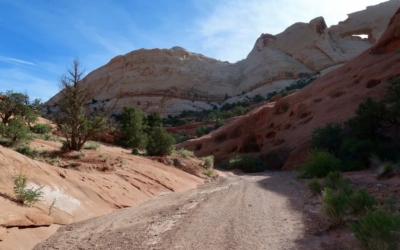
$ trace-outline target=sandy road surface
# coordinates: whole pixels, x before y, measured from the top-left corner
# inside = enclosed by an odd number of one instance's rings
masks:
[[[208,183],[187,192],[170,194],[156,198],[133,208],[122,209],[108,215],[59,228],[57,233],[44,242],[37,245],[34,249],[205,249],[209,250],[218,249],[326,249],[326,244],[321,243],[321,237],[312,236],[319,225],[317,221],[310,213],[304,212],[305,197],[308,195],[304,185],[295,180],[295,173],[285,172],[266,172],[261,174],[224,177],[213,183]]]

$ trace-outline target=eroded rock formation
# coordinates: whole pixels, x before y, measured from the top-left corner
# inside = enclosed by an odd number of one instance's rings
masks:
[[[398,51],[400,43],[400,12],[399,10],[391,20],[385,32],[373,47],[364,52],[356,58],[343,66],[323,76],[304,88],[290,95],[259,107],[248,114],[238,119],[208,135],[182,143],[178,146],[193,151],[199,156],[214,155],[217,162],[238,154],[251,153],[264,159],[271,168],[284,169],[292,169],[303,162],[307,154],[313,130],[317,127],[324,126],[329,122],[343,122],[353,116],[359,104],[368,98],[381,99],[386,93],[388,85],[386,81],[400,76],[400,55]]]
[[[121,112],[123,106],[134,106],[148,113],[159,110],[164,116],[168,114],[177,114],[184,110],[191,110],[212,109],[211,104],[221,104],[227,96],[235,98],[244,92],[251,96],[260,93],[266,94],[270,92],[284,88],[305,73],[326,72],[351,60],[374,44],[384,31],[390,19],[400,5],[399,0],[391,0],[355,13],[350,14],[347,20],[329,28],[322,17],[315,18],[308,23],[296,23],[278,35],[262,34],[257,40],[253,49],[245,59],[235,63],[222,62],[199,54],[189,52],[181,47],[174,47],[170,49],[137,50],[114,58],[107,64],[92,72],[85,77],[84,82],[94,90],[92,108],[100,104],[112,107],[115,113]],[[57,100],[57,95],[46,103],[51,107]],[[366,39],[356,35],[368,35]]]

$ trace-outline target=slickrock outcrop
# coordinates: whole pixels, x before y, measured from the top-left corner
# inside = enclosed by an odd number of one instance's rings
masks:
[[[119,208],[134,206],[150,199],[163,193],[187,190],[194,187],[203,182],[201,179],[177,169],[148,159],[131,155],[129,151],[119,148],[103,146],[100,149],[105,153],[114,157],[119,157],[125,164],[111,172],[87,171],[85,172],[54,166],[28,158],[12,150],[0,146],[0,167],[1,171],[0,180],[0,249],[4,250],[25,249],[32,249],[38,242],[47,238],[58,229],[60,225],[69,224],[109,213]],[[43,186],[44,195],[42,201],[37,203],[32,207],[22,206],[12,200],[13,194],[13,177],[20,171],[28,176],[28,188]],[[50,206],[55,199],[55,204],[52,209]]]
[[[312,132],[317,127],[324,126],[329,122],[343,122],[353,116],[359,104],[368,98],[379,99],[385,95],[388,87],[387,81],[400,76],[400,55],[398,51],[400,44],[400,8],[391,20],[387,29],[375,45],[350,62],[314,81],[309,85],[293,94],[280,99],[275,102],[266,104],[210,134],[200,138],[181,143],[179,146],[194,151],[197,156],[214,155],[217,162],[235,155],[245,153],[252,153],[259,156],[265,160],[271,168],[284,169],[291,169],[303,162],[308,150]]]
[[[170,49],[137,50],[114,58],[108,63],[87,75],[83,81],[93,89],[92,109],[101,104],[112,108],[114,113],[120,113],[123,106],[134,106],[146,112],[160,111],[162,115],[177,114],[184,110],[191,110],[212,109],[211,104],[221,104],[227,97],[231,97],[246,93],[251,97],[260,92],[264,95],[275,90],[279,90],[285,87],[303,75],[320,71],[324,73],[351,60],[370,47],[378,40],[393,15],[400,4],[399,0],[392,0],[349,15],[348,19],[328,28],[322,17],[315,18],[308,23],[296,23],[278,35],[262,34],[257,40],[253,49],[245,59],[235,63],[224,62],[209,58],[200,54],[192,53],[180,47],[174,47]],[[47,102],[49,113],[58,99],[57,95]],[[369,36],[365,40],[355,35],[362,34]]]

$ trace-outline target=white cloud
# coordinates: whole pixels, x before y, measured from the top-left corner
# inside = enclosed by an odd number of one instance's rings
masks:
[[[296,1],[288,0],[233,0],[229,1],[217,1],[210,13],[205,15],[197,20],[197,28],[193,30],[192,39],[203,42],[200,47],[206,55],[222,60],[227,60],[233,62],[244,59],[251,50],[257,38],[263,33],[277,34],[296,22],[308,22],[314,18],[320,16],[324,17],[328,26],[336,24],[340,21],[344,21],[347,17],[347,14],[364,9],[368,6],[377,4],[385,1],[379,0],[344,0],[328,1],[300,0]]]
[[[8,57],[0,56],[0,61],[2,61],[8,63],[19,65],[22,64],[26,65],[35,66],[35,64],[31,62],[26,61],[19,59]]]

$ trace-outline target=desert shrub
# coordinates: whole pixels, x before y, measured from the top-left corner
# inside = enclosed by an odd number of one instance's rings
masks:
[[[174,149],[175,140],[174,139],[164,128],[160,127],[155,127],[149,134],[146,149],[148,155],[162,155],[160,156],[171,154]]]
[[[313,150],[308,157],[306,162],[301,168],[299,176],[301,178],[315,178],[313,177],[320,178],[325,177],[329,172],[339,170],[342,168],[340,160],[335,157],[327,151],[317,150]]]
[[[368,210],[370,210],[374,208],[377,204],[377,203],[374,197],[370,195],[363,189],[359,189],[352,193],[349,205],[351,209],[351,214],[356,215],[360,215],[364,214]]]
[[[52,127],[50,125],[46,124],[35,124],[31,129],[32,132],[38,134],[44,134],[49,133],[52,129]]]
[[[324,178],[324,187],[326,187],[330,188],[334,190],[338,190],[342,188],[347,188],[350,183],[350,180],[348,179],[344,179],[340,173],[341,172],[335,171],[334,172],[327,173],[329,174]]]
[[[400,249],[400,216],[396,215],[392,215],[385,211],[381,210],[373,211],[369,210],[364,217],[353,223],[348,226],[354,232],[356,237],[366,249],[375,250],[396,250]]]
[[[356,115],[352,118],[347,121],[346,123],[351,129],[356,136],[361,139],[374,140],[378,139],[378,133],[380,128],[382,128],[382,123],[385,118],[387,113],[387,109],[384,103],[380,101],[375,101],[369,98],[367,100],[359,105],[356,111]]]
[[[194,157],[194,153],[192,151],[186,150],[183,148],[179,150],[178,149],[178,153],[185,158],[192,157]]]
[[[346,189],[342,189],[335,193],[332,189],[328,188],[323,189],[322,204],[322,209],[323,213],[329,217],[332,221],[334,225],[339,225],[343,223],[348,212],[349,196],[349,192],[352,192]]]
[[[236,169],[240,169],[245,172],[247,173],[260,172],[265,170],[266,168],[266,164],[260,159],[256,157],[248,155],[239,155],[225,160],[220,163],[218,167],[229,170]]]
[[[83,145],[83,149],[92,150],[97,150],[100,146],[101,145],[97,142],[92,141],[88,141]]]
[[[335,155],[336,155],[342,143],[343,139],[343,130],[341,125],[337,123],[328,123],[325,127],[321,128],[321,127],[315,129],[312,134],[311,147],[315,149],[326,150],[331,153]]]
[[[205,126],[199,125],[201,126],[197,126],[195,130],[196,130],[196,136],[199,137],[200,137],[207,133],[207,130]]]
[[[396,206],[397,200],[397,199],[396,195],[392,194],[392,195],[385,197],[382,199],[383,203],[381,207],[380,208],[385,211],[392,214],[396,212],[397,210]]]
[[[320,194],[322,190],[322,186],[318,180],[316,179],[314,179],[309,182],[308,182],[307,186],[314,195],[319,194]]]
[[[133,148],[131,152],[133,155],[139,155],[140,153],[138,149],[137,148]]]
[[[25,147],[17,148],[16,151],[18,152],[29,157],[33,157],[35,155],[35,151],[33,150],[28,146],[23,146]]]
[[[26,204],[29,206],[31,206],[42,198],[43,194],[44,193],[40,190],[44,187],[43,186],[39,188],[35,189],[32,188],[30,189],[27,188],[27,183],[28,179],[24,174],[20,173],[14,177],[14,193],[18,202],[22,204]]]
[[[225,125],[225,123],[223,119],[220,119],[218,118],[215,123],[214,128],[215,129],[216,129]]]
[[[355,137],[350,137],[345,139],[338,152],[339,157],[342,161],[343,165],[343,170],[346,171],[359,170],[365,168],[369,165],[369,159],[371,155],[375,152],[376,147],[376,143],[370,140],[362,140]]]
[[[202,160],[204,160],[204,163],[207,168],[209,168],[213,167],[214,161],[214,156],[210,155],[212,156],[203,157]]]
[[[29,127],[27,126],[25,120],[20,116],[18,115],[8,122],[8,125],[1,123],[0,124],[0,134],[4,137],[10,140],[11,140],[12,143],[16,143],[25,139],[27,139],[27,135],[29,131]]]
[[[207,176],[210,177],[214,175],[214,171],[211,169],[204,169],[202,173]]]
[[[80,159],[84,157],[85,157],[85,153],[83,152],[77,152],[75,153],[71,156],[75,159]]]

